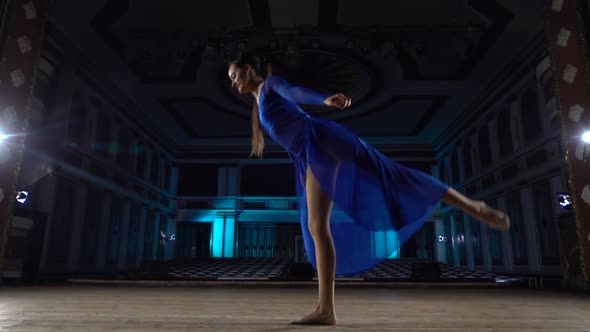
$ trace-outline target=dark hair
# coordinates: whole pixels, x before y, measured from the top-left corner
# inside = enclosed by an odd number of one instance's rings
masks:
[[[250,53],[243,53],[238,55],[235,59],[229,62],[229,64],[233,64],[239,68],[243,68],[247,65],[250,65],[257,74],[264,78],[269,74],[269,68],[270,64],[267,59]],[[262,157],[264,146],[264,136],[259,119],[259,110],[256,101],[253,103],[252,114],[252,145],[250,157],[255,156]]]

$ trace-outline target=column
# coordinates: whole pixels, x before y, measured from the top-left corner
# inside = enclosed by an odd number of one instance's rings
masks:
[[[444,234],[444,228],[443,219],[439,218],[434,218],[434,237],[436,254],[436,258],[438,262],[448,263],[446,260],[446,243],[438,240],[439,236]],[[440,174],[440,169],[436,163],[431,168],[431,174],[435,177],[442,180],[442,174]],[[442,203],[438,203],[436,207],[437,211],[440,212],[441,204]]]
[[[492,269],[492,264],[491,249],[489,235],[489,229],[487,226],[482,223],[478,223],[479,227],[480,227],[482,246],[483,263],[487,271],[491,271]]]
[[[132,177],[136,176],[140,177],[140,174],[136,174],[137,165],[140,156],[138,147],[140,143],[138,138],[134,132],[130,130],[129,135],[129,146],[127,147],[129,156],[127,170]]]
[[[590,74],[587,69],[588,59],[588,48],[584,39],[586,29],[590,27],[590,22],[584,22],[579,15],[583,10],[581,6],[588,4],[584,1],[562,0],[547,1],[545,28],[547,39],[548,49],[553,71],[555,93],[559,109],[562,114],[562,123],[563,137],[576,138],[562,141],[565,147],[566,159],[569,170],[569,186],[573,201],[577,230],[581,268],[587,286],[590,285],[590,178],[588,174],[590,163],[588,156],[590,144],[584,143],[579,139],[590,126],[590,92],[589,88]],[[580,151],[586,151],[586,153],[576,153]]]
[[[156,210],[153,215],[152,228],[152,234],[154,234],[153,238],[151,239],[152,243],[152,251],[153,252],[149,253],[151,260],[157,260],[158,258],[158,251],[160,244],[160,212]]]
[[[490,140],[490,147],[492,160],[492,164],[496,163],[500,160],[499,141],[497,130],[497,121],[498,120],[494,119],[489,121],[487,126]]]
[[[235,253],[235,237],[237,230],[237,215],[234,211],[225,213],[218,212],[212,225],[212,248],[211,257],[234,257]]]
[[[52,176],[45,180],[35,186],[35,191],[43,197],[47,197],[47,199],[41,200],[36,204],[35,208],[47,214],[45,229],[40,267],[40,272],[43,272],[47,270],[47,259],[49,251],[50,230],[52,226],[53,218],[53,210],[55,206],[55,201],[57,198],[56,194],[58,177]]]
[[[166,257],[165,255],[166,260],[174,259],[175,255],[176,243],[176,241],[169,241],[167,242],[166,253]],[[176,220],[173,218],[167,217],[168,220],[167,227],[165,232],[169,238],[172,234],[176,234]]]
[[[144,174],[139,176],[142,176],[144,180],[151,183],[151,178],[150,180],[151,174],[151,168],[155,166],[152,165],[154,157],[153,159],[153,157],[155,154],[152,150],[151,148],[146,148],[145,152],[144,163],[145,167],[144,168]]]
[[[444,235],[444,227],[443,220],[441,219],[435,219],[434,224],[435,237],[436,245],[435,244],[436,252],[436,258],[438,262],[442,262],[446,264],[448,264],[447,260],[446,259],[446,248],[447,244],[448,243],[439,241],[438,239],[440,235]]]
[[[457,267],[460,266],[459,248],[459,244],[453,246],[452,243],[456,243],[458,242],[456,236],[457,232],[456,231],[456,222],[458,222],[457,214],[453,214],[450,216],[451,230],[451,236],[447,240],[452,246],[453,250],[453,257],[454,263],[453,265]]]
[[[239,167],[223,167],[219,168],[218,177],[218,196],[232,196],[239,195]]]
[[[111,125],[110,127],[111,129],[110,141],[106,147],[108,156],[107,159],[114,165],[118,167],[116,158],[117,158],[118,153],[122,153],[119,150],[119,141],[121,130],[122,130],[121,125],[116,122],[114,118],[110,117]]]
[[[479,145],[478,132],[476,132],[476,134],[469,137],[471,141],[471,165],[474,177],[480,174],[481,168],[479,160]]]
[[[512,243],[512,234],[509,230],[508,232],[501,232],[502,246],[503,250],[502,251],[503,256],[503,260],[506,271],[513,271],[514,261]],[[498,198],[498,208],[503,211],[507,211],[507,206],[506,199],[503,195],[503,197]]]
[[[539,71],[543,71],[543,67],[540,63],[536,68],[535,75],[535,84],[534,88],[537,99],[537,104],[540,106],[538,111],[541,118],[541,122],[543,133],[543,137],[547,137],[550,132],[550,124],[547,115],[544,111],[546,108],[547,102],[543,94],[543,85],[539,75]],[[547,68],[546,71],[550,73],[550,68]]]
[[[129,229],[131,209],[131,200],[125,200],[123,208],[123,213],[121,221],[121,233],[118,246],[119,246],[119,254],[117,266],[118,270],[123,270],[126,266],[127,246],[129,235]]]
[[[237,225],[238,217],[236,213],[236,209],[238,202],[233,198],[229,199],[217,199],[215,205],[219,209],[215,218],[212,224],[212,244],[211,257],[234,257],[235,253],[235,243],[238,226]],[[218,173],[218,196],[235,196],[239,195],[239,167],[221,167]]]
[[[458,167],[458,171],[459,179],[456,179],[456,183],[463,183],[466,179],[464,165],[463,147],[464,146],[460,145],[455,149],[454,149],[453,153],[455,153],[457,157],[456,159],[458,164],[454,167]]]
[[[171,167],[170,180],[169,182],[170,186],[169,188],[165,188],[172,194],[170,195],[175,196],[177,192],[178,187],[179,169],[175,167]]]
[[[475,261],[473,247],[472,231],[471,230],[472,224],[468,215],[467,214],[463,214],[463,220],[465,232],[465,241],[467,256],[467,265],[470,270],[474,270],[475,268]]]
[[[105,266],[107,241],[110,223],[111,210],[112,198],[112,193],[109,192],[104,194],[102,205],[100,221],[100,225],[97,244],[96,265],[96,271],[103,271]]]
[[[85,214],[87,206],[88,187],[86,184],[78,183],[78,187],[76,189],[76,196],[75,203],[73,206],[73,210],[72,227],[69,240],[70,242],[68,257],[68,272],[75,272],[79,270],[82,235],[85,224]]]
[[[509,108],[510,116],[510,131],[513,144],[513,151],[517,151],[524,148],[524,137],[522,127],[523,129],[523,121],[520,110],[521,105],[517,101],[513,101],[506,106]]]
[[[140,212],[139,226],[138,233],[138,237],[136,253],[137,253],[136,258],[136,265],[140,265],[143,260],[144,256],[144,245],[146,228],[147,218],[147,208],[144,206],[142,206]]]
[[[533,210],[529,208],[530,209],[523,209],[524,226],[526,230],[527,253],[528,263],[528,268],[529,272],[539,272],[541,264],[541,253],[539,247],[537,225],[534,218],[534,214]],[[531,191],[529,188],[520,190],[520,198],[521,202],[524,202],[523,206],[533,207],[534,203]]]
[[[3,54],[0,54],[0,110],[0,121],[5,135],[26,134],[30,115],[30,110],[33,99],[32,93],[35,82],[36,67],[40,60],[45,25],[48,9],[48,0],[14,0],[9,2],[6,8],[6,14],[7,22],[0,33],[5,39],[0,41]],[[25,135],[14,135],[0,141],[0,273],[3,268],[6,245],[8,238],[8,231],[13,214],[13,209],[16,193],[16,186],[19,176],[25,139]]]

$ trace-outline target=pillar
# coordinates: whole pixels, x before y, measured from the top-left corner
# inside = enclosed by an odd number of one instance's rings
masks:
[[[129,200],[125,200],[123,207],[123,215],[121,221],[121,234],[119,240],[119,255],[117,265],[117,270],[124,270],[126,266],[127,249],[129,238],[129,228],[130,224],[132,203]]]
[[[87,184],[78,182],[78,187],[75,189],[76,193],[75,204],[72,208],[73,212],[73,216],[71,226],[72,227],[69,239],[70,243],[68,257],[68,272],[77,272],[79,268],[82,236],[85,225],[85,218],[87,206],[88,188]]]
[[[444,234],[444,226],[443,219],[437,215],[434,219],[434,237],[436,254],[435,254],[437,262],[447,263],[446,254],[446,249],[447,243],[439,240],[439,236]],[[431,174],[435,177],[442,180],[442,175],[438,166],[438,164],[434,164],[431,168]],[[439,212],[441,208],[441,203],[438,203],[436,208]]]
[[[0,113],[1,130],[7,135],[16,134],[0,142],[0,273],[3,268],[5,251],[16,192],[16,186],[20,171],[23,151],[33,97],[32,93],[35,81],[36,69],[40,60],[46,18],[48,10],[48,0],[14,0],[8,2],[6,9],[4,31],[0,31],[0,36],[5,36],[5,40],[0,40],[2,53],[0,57]]]
[[[221,213],[218,212],[212,225],[211,244],[211,257],[235,257],[235,243],[237,228],[237,215],[235,212]]]
[[[111,192],[106,192],[103,197],[101,213],[99,227],[99,231],[96,252],[96,271],[103,271],[105,266],[107,242],[110,223],[111,212],[111,208],[113,196]]]
[[[475,270],[475,260],[473,246],[473,242],[472,225],[470,217],[466,214],[463,214],[463,220],[465,232],[465,241],[467,256],[467,267],[471,270]]]
[[[218,175],[218,196],[232,196],[239,195],[239,182],[240,178],[239,173],[240,171],[238,167],[220,167]]]
[[[434,224],[435,233],[434,240],[436,244],[435,246],[436,250],[436,257],[437,261],[443,263],[448,264],[446,256],[446,249],[447,243],[443,241],[439,241],[439,236],[444,235],[444,226],[443,219],[435,219]]]
[[[141,208],[139,223],[138,236],[136,252],[136,260],[135,264],[139,266],[144,259],[144,245],[146,228],[147,220],[147,207],[143,206]]]
[[[523,211],[523,225],[526,231],[525,233],[527,246],[528,272],[533,273],[538,273],[541,269],[541,254],[538,241],[538,234],[537,225],[534,218],[534,214],[532,209],[526,208]],[[524,189],[520,190],[520,201],[523,202],[522,206],[534,206],[531,188],[529,187]]]
[[[553,71],[555,95],[558,102],[558,108],[561,114],[563,139],[569,176],[568,182],[573,202],[580,253],[581,270],[587,287],[590,283],[590,157],[590,144],[585,144],[580,139],[584,131],[590,129],[590,101],[588,63],[588,53],[585,37],[585,26],[590,27],[590,22],[584,22],[580,15],[583,10],[582,5],[586,5],[584,1],[570,0],[553,0],[548,2],[545,12],[546,18],[545,30],[548,49]]]

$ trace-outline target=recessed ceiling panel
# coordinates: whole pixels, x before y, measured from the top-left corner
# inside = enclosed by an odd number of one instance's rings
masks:
[[[205,1],[183,0],[166,1],[156,0],[134,0],[129,3],[130,8],[118,21],[112,28],[117,29],[148,30],[177,29],[183,30],[188,29],[202,29],[213,30],[221,28],[237,28],[251,25],[248,1],[244,0],[225,0]]]

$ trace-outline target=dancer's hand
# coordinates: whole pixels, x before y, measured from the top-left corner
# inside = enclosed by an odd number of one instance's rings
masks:
[[[341,109],[348,108],[351,104],[351,99],[348,97],[340,93],[337,94],[329,97],[324,100],[325,105],[330,106],[337,107]]]

